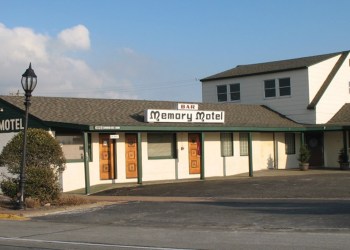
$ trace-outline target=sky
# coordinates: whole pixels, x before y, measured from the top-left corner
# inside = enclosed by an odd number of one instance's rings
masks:
[[[163,100],[183,102],[201,102],[201,79],[240,65],[288,59],[350,50],[349,14],[350,0],[169,0],[0,0],[0,95],[23,93],[20,81],[30,62],[38,78],[37,88],[31,94],[39,96],[77,97],[152,100]]]

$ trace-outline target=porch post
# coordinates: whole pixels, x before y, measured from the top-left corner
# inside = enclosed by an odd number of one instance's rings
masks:
[[[205,167],[204,159],[205,161],[204,152],[204,147],[205,135],[202,131],[201,136],[201,142],[200,155],[201,153],[200,158],[201,158],[200,161],[200,179],[203,180],[205,179],[205,170],[204,165]]]
[[[252,134],[250,131],[248,134],[248,142],[249,158],[249,177],[253,177],[253,160],[252,139]]]
[[[90,183],[89,166],[89,160],[88,143],[88,133],[86,132],[83,133],[84,155],[84,165],[85,183],[85,193],[86,195],[90,194]]]
[[[142,144],[142,134],[143,133],[139,132],[137,134],[137,182],[138,184],[142,184]]]
[[[346,155],[348,158],[348,149],[347,151],[348,147],[347,136],[347,132],[345,129],[341,132],[343,132],[343,147]]]
[[[114,158],[113,156],[114,162],[114,174],[113,178],[116,179],[117,179],[117,139],[115,139],[113,140],[114,146]]]
[[[301,132],[301,133],[300,137],[301,135],[300,140],[300,146],[304,145],[305,143],[305,133],[303,132]]]
[[[273,143],[274,151],[273,149],[274,153],[274,169],[278,169],[279,168],[278,163],[279,163],[278,152],[278,142],[276,138],[276,134],[277,133],[273,132]]]

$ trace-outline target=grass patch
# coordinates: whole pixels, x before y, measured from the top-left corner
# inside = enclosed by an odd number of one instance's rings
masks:
[[[64,194],[65,195],[61,195],[58,200],[54,201],[52,205],[59,206],[75,206],[79,205],[95,203],[95,201],[90,200],[83,196],[76,195],[72,195]]]

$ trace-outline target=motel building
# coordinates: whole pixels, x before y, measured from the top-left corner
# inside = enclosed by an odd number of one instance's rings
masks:
[[[244,173],[252,177],[255,171],[266,169],[287,169],[298,168],[298,157],[300,145],[307,144],[311,152],[310,166],[314,168],[339,168],[338,157],[340,149],[345,148],[349,155],[350,105],[350,50],[333,53],[271,62],[240,65],[208,77],[201,79],[203,103],[181,103],[161,101],[95,99],[51,97],[33,97],[29,115],[29,127],[43,128],[51,133],[59,142],[67,159],[66,170],[61,174],[60,179],[63,191],[85,188],[87,194],[91,185],[113,183],[142,183],[148,181],[195,179],[229,176]],[[23,129],[24,121],[24,96],[0,96],[0,152],[13,135]]]

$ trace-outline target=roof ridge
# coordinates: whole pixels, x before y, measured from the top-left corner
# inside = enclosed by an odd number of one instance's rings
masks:
[[[277,60],[270,61],[257,63],[247,64],[237,65],[236,67],[248,66],[262,64],[274,63],[278,63],[286,61],[299,60],[303,59],[319,57],[328,56],[333,56],[341,54],[345,52],[349,52],[350,50],[348,51],[334,52],[332,53],[322,54],[310,56],[306,56],[294,58],[285,59]]]
[[[310,56],[288,59],[257,63],[251,64],[242,65],[238,65],[234,68],[209,76],[200,80],[202,82],[221,79],[241,77],[254,75],[272,73],[300,69],[306,68],[315,64],[323,61],[338,55],[349,52],[349,50],[347,51],[337,52],[325,54]]]

